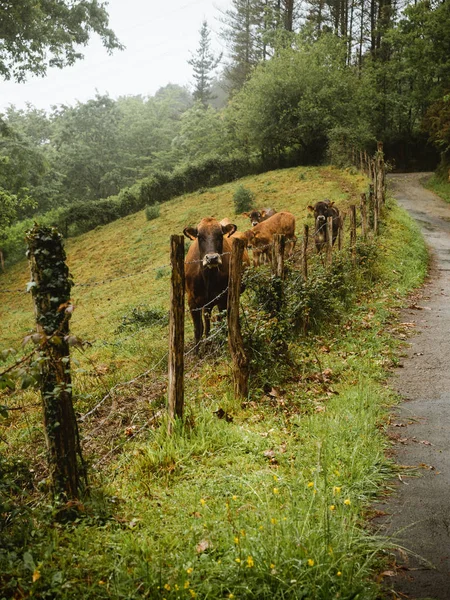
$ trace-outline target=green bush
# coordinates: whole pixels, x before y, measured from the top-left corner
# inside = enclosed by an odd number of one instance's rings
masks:
[[[118,333],[129,330],[137,330],[156,325],[166,326],[168,324],[169,316],[167,311],[161,308],[157,308],[142,304],[131,309],[129,313],[125,314],[122,318],[122,322],[117,329]]]
[[[156,205],[148,206],[146,207],[145,212],[146,218],[148,221],[153,220],[159,217],[160,215],[160,205],[158,204],[154,204]]]
[[[253,206],[255,195],[252,191],[242,185],[240,185],[236,190],[233,196],[233,200],[235,209],[235,214],[241,214],[242,212],[252,210]]]

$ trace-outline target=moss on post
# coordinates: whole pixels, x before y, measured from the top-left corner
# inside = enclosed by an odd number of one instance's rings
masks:
[[[40,387],[43,406],[45,436],[47,445],[49,471],[53,494],[59,500],[63,501],[76,499],[80,497],[82,481],[86,484],[77,424],[72,402],[72,389],[70,369],[69,342],[69,320],[71,315],[70,292],[73,284],[65,261],[66,257],[62,242],[62,237],[55,228],[41,227],[36,224],[27,234],[28,256],[31,273],[31,281],[29,285],[33,297],[36,317],[37,330],[41,335],[40,349],[41,357]]]

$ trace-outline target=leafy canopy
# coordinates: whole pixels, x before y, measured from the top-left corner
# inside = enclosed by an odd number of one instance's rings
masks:
[[[42,76],[46,74],[47,68],[55,66],[61,68],[73,64],[77,60],[83,58],[83,54],[79,51],[79,46],[86,46],[92,33],[98,33],[107,51],[123,48],[112,30],[108,28],[108,14],[106,10],[106,4],[97,0],[5,0],[0,3],[0,76],[6,80],[13,79],[19,82],[24,81],[29,73]]]

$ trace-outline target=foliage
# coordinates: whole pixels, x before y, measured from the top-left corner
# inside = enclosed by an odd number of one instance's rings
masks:
[[[150,327],[156,324],[158,325],[165,326],[168,324],[169,319],[167,311],[161,308],[157,308],[143,304],[132,308],[130,312],[122,317],[121,323],[117,329],[119,333],[129,330],[138,330],[146,327]]]
[[[192,67],[195,84],[193,95],[194,100],[199,101],[202,106],[206,107],[208,103],[214,97],[211,90],[212,80],[212,74],[221,61],[222,55],[215,57],[210,48],[210,33],[206,19],[205,19],[200,30],[200,39],[199,46],[195,55],[192,55],[188,62]]]
[[[297,149],[307,162],[322,157],[332,128],[339,126],[357,129],[359,121],[356,100],[358,81],[356,75],[346,68],[343,59],[345,48],[335,37],[323,35],[317,43],[311,44],[297,36],[295,48],[282,50],[270,61],[257,67],[251,78],[235,98],[229,112],[229,118],[235,124],[236,134],[241,142],[249,144],[251,149],[269,156],[278,156],[290,148]]]
[[[1,48],[0,75],[5,79],[13,79],[24,82],[28,74],[45,75],[48,67],[63,67],[71,65],[83,57],[78,47],[87,45],[92,32],[97,33],[108,51],[122,47],[112,30],[108,28],[108,15],[106,11],[105,4],[92,0],[70,2],[66,0],[62,0],[58,3],[46,2],[37,3],[31,0],[15,0],[11,2],[2,3],[0,10],[0,32]]]
[[[152,220],[158,218],[160,214],[160,206],[158,203],[151,206],[147,206],[145,210],[146,219],[148,220]]]
[[[235,214],[240,214],[253,208],[255,195],[250,189],[246,188],[241,184],[236,189],[234,193],[233,198],[234,208]]]

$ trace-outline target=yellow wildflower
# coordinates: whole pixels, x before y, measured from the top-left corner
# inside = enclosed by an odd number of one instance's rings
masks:
[[[184,585],[184,589],[188,589],[190,587],[190,583],[189,581],[185,581]]]
[[[189,591],[191,595],[192,598],[195,598],[197,594],[196,593],[193,589],[190,589]]]
[[[236,558],[235,561],[235,562],[240,563],[241,561],[241,559],[240,558]]]
[[[262,531],[264,528],[261,524],[259,527],[259,531],[260,529]]]
[[[334,511],[335,509],[335,505],[330,505],[329,509],[331,510],[329,511]]]
[[[338,571],[337,574],[338,578],[339,577],[342,575],[341,571]]]
[[[254,561],[252,557],[250,556],[248,556],[247,559],[247,566],[248,568],[252,568],[254,565]]]
[[[190,567],[186,569],[186,571],[189,575],[190,574],[193,572],[193,568],[191,567]]]
[[[245,537],[246,533],[245,535],[245,530],[242,529],[240,532],[242,537]]]
[[[349,505],[351,504],[351,501],[348,497],[346,500],[345,498],[344,504],[348,506]]]
[[[340,474],[339,470],[335,470],[335,475],[339,477],[340,475]]]
[[[273,563],[271,563],[270,566],[271,569],[274,569],[275,568],[275,564]]]
[[[308,566],[312,567],[313,565],[314,567],[315,561],[312,559],[308,559],[307,564],[308,562]]]
[[[233,597],[234,599],[234,594],[230,593],[228,596],[228,598],[232,599]]]
[[[206,504],[206,500],[202,498],[200,500],[201,505],[204,506]]]
[[[164,586],[164,590],[165,589],[168,591],[170,591],[171,587],[170,584],[166,583]]]
[[[234,537],[234,543],[237,544],[239,543],[239,539],[238,537]]]
[[[310,481],[309,483],[308,481],[307,487],[309,488],[314,487],[314,482]]]
[[[278,476],[277,475],[273,475],[273,477],[274,481],[278,481]]]
[[[277,519],[275,518],[271,518],[271,522],[273,525],[277,523]]]
[[[335,494],[335,495],[340,493],[341,491],[341,487],[335,486],[333,488],[333,494]]]
[[[237,500],[239,498],[235,495],[233,495],[232,498],[233,500]]]
[[[279,493],[279,489],[275,487],[274,489],[273,487],[273,492],[274,494],[278,494]]]

